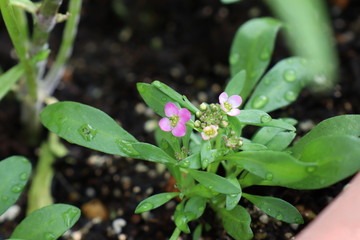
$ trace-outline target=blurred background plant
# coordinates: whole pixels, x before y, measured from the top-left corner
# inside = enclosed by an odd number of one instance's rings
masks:
[[[0,100],[12,89],[15,90],[22,105],[21,118],[27,132],[29,143],[36,144],[40,128],[39,121],[39,113],[45,100],[50,97],[58,84],[64,72],[65,65],[71,54],[79,20],[81,6],[82,0],[73,0],[69,1],[68,12],[64,14],[59,13],[59,8],[63,0],[46,0],[36,3],[29,0],[5,0],[0,2],[1,14],[15,50],[15,56],[19,61],[19,63],[3,73],[0,77]],[[50,34],[56,24],[65,21],[66,21],[61,44],[59,50],[54,58],[49,45],[49,40]]]
[[[263,0],[272,11],[285,25],[285,36],[290,49],[295,55],[300,56],[312,61],[311,67],[315,74],[313,80],[308,83],[308,87],[314,92],[319,93],[324,93],[329,92],[333,88],[337,81],[338,76],[338,59],[334,45],[334,40],[329,21],[329,17],[323,0],[290,0],[286,1],[278,0]],[[241,0],[221,0],[223,3],[228,4],[243,1]]]

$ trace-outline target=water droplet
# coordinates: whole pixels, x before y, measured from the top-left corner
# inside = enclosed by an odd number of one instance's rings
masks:
[[[146,90],[145,89],[143,85],[138,85],[138,91],[141,93],[145,93]]]
[[[230,197],[234,198],[238,196],[238,194],[231,194]]]
[[[306,66],[308,63],[309,62],[305,59],[301,59],[300,62],[302,65]]]
[[[161,99],[164,103],[165,101],[166,103],[167,99],[166,97],[162,97]]]
[[[279,221],[283,220],[283,218],[282,214],[278,214],[276,217],[276,219],[281,220]]]
[[[200,207],[198,208],[199,212],[202,212],[206,209],[204,207]]]
[[[268,102],[268,97],[267,97],[263,95],[257,97],[253,100],[252,105],[252,107],[256,109],[259,109],[264,107]]]
[[[269,172],[270,173],[266,173],[265,178],[270,181],[273,179],[273,174]]]
[[[90,124],[84,124],[78,128],[78,132],[80,133],[80,135],[85,139],[83,140],[90,141],[94,139],[97,133],[97,130],[93,128]]]
[[[190,161],[188,160],[183,160],[179,162],[179,166],[181,167],[188,168],[190,165]]]
[[[262,115],[260,119],[261,123],[267,123],[271,121],[272,119],[270,115],[263,115],[263,117]]]
[[[6,202],[10,199],[9,198],[8,196],[2,196],[1,199],[1,201]]]
[[[132,145],[134,143],[125,140],[117,139],[116,141],[116,145],[117,143],[119,149],[130,156],[135,156],[139,155],[139,152],[136,151]]]
[[[295,92],[291,91],[287,91],[285,94],[285,96],[284,96],[286,100],[291,102],[292,101],[293,101],[297,98],[297,94]]]
[[[77,217],[79,210],[75,209],[76,208],[72,208],[68,210],[62,214],[63,218],[65,222],[66,227],[70,227],[74,222],[75,218]]]
[[[269,59],[270,57],[270,50],[269,52],[268,48],[264,48],[259,57],[261,61],[262,60],[265,61]]]
[[[166,195],[167,200],[168,199],[172,199],[174,197],[171,195]]]
[[[288,69],[287,71],[286,69],[283,75],[285,81],[289,82],[293,82],[295,81],[297,77],[296,76],[296,72],[292,69]]]
[[[204,169],[208,166],[209,162],[209,160],[205,158],[206,159],[201,159],[201,164],[203,169]]]
[[[49,232],[45,233],[45,236],[44,236],[46,240],[55,240],[56,238],[54,234]]]
[[[213,189],[213,186],[209,185],[211,186],[208,186],[209,189]]]
[[[315,166],[310,166],[306,168],[306,171],[310,173],[311,173],[315,172],[316,168]]]
[[[22,191],[24,187],[25,186],[21,184],[17,184],[15,185],[11,188],[11,191],[14,193],[18,193]]]
[[[155,87],[159,88],[163,87],[162,86],[161,82],[157,81],[155,81],[152,83]]]
[[[24,181],[28,179],[28,173],[24,172],[19,175],[20,180],[23,180]]]
[[[267,78],[263,80],[265,85],[269,85],[271,81],[270,78]]]
[[[143,202],[139,207],[138,209],[142,212],[147,211],[148,211],[154,208],[154,205],[152,203],[148,202]]]
[[[290,58],[286,60],[286,63],[290,64],[293,63],[293,59]]]

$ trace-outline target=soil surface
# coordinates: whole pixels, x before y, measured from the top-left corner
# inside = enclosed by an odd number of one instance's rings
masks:
[[[217,102],[217,97],[229,77],[228,56],[231,42],[238,27],[250,18],[272,15],[262,2],[246,0],[238,4],[224,5],[218,0],[174,0],[170,1],[160,0],[84,0],[81,21],[73,55],[63,80],[53,95],[59,100],[76,101],[96,107],[107,113],[140,141],[153,143],[152,125],[158,118],[145,106],[136,89],[136,82],[163,81],[195,102]],[[70,153],[65,158],[57,159],[54,166],[56,172],[52,187],[55,202],[72,204],[82,209],[82,216],[73,229],[64,235],[63,239],[105,240],[126,239],[168,239],[174,228],[172,217],[176,200],[171,201],[164,206],[145,214],[134,214],[134,210],[140,201],[151,195],[171,190],[174,184],[169,175],[161,166],[138,160],[107,155],[64,142]],[[275,112],[274,116],[292,117],[299,120],[298,133],[303,134],[320,121],[333,116],[344,114],[360,113],[359,95],[360,89],[360,4],[355,0],[326,1],[336,41],[340,62],[340,81],[329,94],[320,96],[304,90],[298,100],[290,106]],[[275,187],[258,187],[250,190],[259,194],[279,197],[296,206],[304,216],[305,225],[286,224],[265,215],[246,201],[240,203],[250,211],[253,220],[252,227],[256,239],[275,240],[291,239],[315,217],[342,189],[349,178],[326,189],[307,191],[301,191]],[[38,149],[27,144],[20,121],[20,105],[14,94],[9,94],[0,104],[0,159],[15,155],[24,155],[36,164]],[[213,227],[203,234],[203,239],[231,239],[221,227],[213,212],[209,211],[201,219]],[[6,70],[16,62],[10,55],[11,44],[1,26],[0,43],[0,61],[2,69]],[[0,223],[0,239],[6,239],[19,221],[24,218],[24,209],[14,220]],[[277,40],[272,64],[290,55],[281,36]],[[58,25],[52,35],[51,48],[57,49],[63,25]],[[17,204],[26,209],[26,189]],[[191,236],[182,235],[182,239],[191,239]]]

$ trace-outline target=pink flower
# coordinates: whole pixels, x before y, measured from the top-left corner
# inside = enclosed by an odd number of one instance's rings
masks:
[[[233,95],[229,97],[227,93],[224,92],[220,94],[219,98],[219,102],[221,106],[221,108],[225,111],[227,115],[231,116],[235,116],[239,114],[240,114],[240,110],[237,108],[241,105],[242,101],[242,98],[238,95]]]
[[[178,109],[174,103],[166,103],[164,110],[166,116],[168,116],[163,118],[159,121],[159,125],[162,131],[172,131],[172,134],[177,137],[181,137],[185,135],[186,133],[186,128],[185,123],[189,121],[191,117],[191,114],[189,110],[185,108],[182,108]]]
[[[218,126],[216,125],[209,125],[211,126],[206,126],[201,133],[201,135],[204,141],[205,140],[210,140],[208,139],[213,138],[217,136],[218,132],[217,129],[218,131]]]

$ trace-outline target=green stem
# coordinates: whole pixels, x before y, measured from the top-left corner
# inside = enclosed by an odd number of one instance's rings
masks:
[[[26,37],[26,33],[24,33],[18,23],[15,12],[13,8],[10,4],[10,0],[1,0],[0,3],[1,12],[7,29],[17,54],[20,60],[20,62],[24,70],[25,75],[28,89],[31,100],[35,102],[37,98],[37,87],[35,66],[31,62],[28,52]]]
[[[179,237],[181,233],[181,230],[180,229],[176,227],[175,230],[174,230],[172,235],[171,236],[169,240],[178,240]]]
[[[67,19],[60,48],[55,61],[49,72],[46,76],[44,80],[40,87],[41,92],[46,93],[42,95],[42,99],[43,98],[52,94],[59,82],[63,74],[64,68],[65,63],[67,62],[71,55],[73,48],[74,41],[77,33],[77,29],[80,17],[81,6],[82,4],[82,0],[71,0],[69,3],[69,9],[70,17]]]

